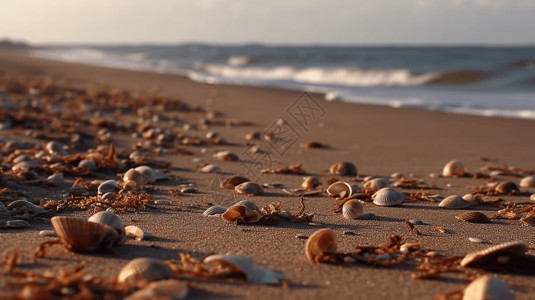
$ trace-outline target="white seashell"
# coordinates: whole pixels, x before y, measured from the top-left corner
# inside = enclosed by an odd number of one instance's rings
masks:
[[[40,213],[45,211],[45,208],[41,206],[36,205],[29,201],[24,199],[19,199],[21,200],[17,200],[13,201],[7,205],[7,209],[11,210],[16,209],[18,209],[23,207],[25,208],[27,212],[34,214]]]
[[[125,229],[124,225],[120,219],[115,213],[107,211],[102,211],[96,213],[89,218],[88,221],[92,222],[106,225],[116,230],[118,234],[118,237],[115,243],[116,244],[123,242],[125,237]]]
[[[158,181],[162,181],[169,180],[170,177],[169,174],[168,174],[163,171],[158,169],[154,169],[155,180]]]
[[[404,177],[403,173],[399,172],[395,172],[391,174],[390,177],[394,179],[400,179]]]
[[[117,184],[115,180],[109,180],[102,182],[98,187],[98,195],[102,195],[108,193],[113,193],[118,189],[120,188]]]
[[[47,183],[54,186],[62,186],[64,182],[64,178],[62,173],[55,173],[57,174],[50,175],[47,179]]]
[[[363,204],[359,202],[361,201],[355,200],[350,200],[345,203],[344,204],[342,208],[342,213],[343,217],[349,220],[358,218],[359,217],[363,214],[364,210]]]
[[[492,277],[491,275],[484,275],[479,277],[470,283],[464,290],[463,296],[462,300],[513,300],[514,296],[510,293],[508,285],[500,279],[496,277]]]
[[[530,200],[535,201],[535,194],[531,194],[530,199]]]
[[[203,213],[204,216],[219,216],[225,212],[228,209],[222,206],[216,205],[214,206],[212,206],[205,210]]]
[[[172,269],[164,262],[153,258],[143,257],[134,259],[124,266],[119,272],[116,278],[116,282],[126,284],[133,287],[137,286],[138,283],[155,281],[164,279],[168,279],[174,276]]]
[[[71,251],[92,251],[100,249],[110,249],[117,239],[118,238],[118,234],[116,230],[106,225],[92,222],[82,219],[73,217],[61,216],[56,216],[51,219],[51,222],[57,234],[62,245]]]
[[[371,191],[375,190],[375,191],[389,186],[390,185],[390,181],[388,179],[382,178],[375,178],[365,182],[363,186],[365,190]]]
[[[208,164],[200,169],[199,172],[204,173],[215,173],[219,171],[220,170],[217,166],[212,164]]]
[[[216,265],[223,268],[230,267],[236,272],[244,274],[249,282],[256,284],[277,284],[284,278],[281,273],[259,267],[252,259],[246,257],[234,255],[225,255],[217,254],[215,255],[211,255],[205,258],[203,262],[209,264]]]
[[[352,189],[351,185],[346,182],[340,181],[339,181],[332,184],[328,187],[326,191],[330,197],[332,197],[342,199],[348,197],[352,195]]]
[[[481,265],[485,265],[493,263],[499,256],[508,255],[522,255],[528,250],[527,246],[524,242],[518,241],[514,241],[497,245],[481,250],[474,252],[469,253],[464,257],[460,263],[460,267],[476,267]]]
[[[234,189],[235,192],[242,195],[251,196],[261,195],[265,192],[264,191],[262,187],[256,183],[250,182],[245,182],[236,186]]]
[[[131,294],[123,299],[128,300],[144,300],[155,299],[178,300],[184,299],[187,297],[189,290],[187,283],[179,280],[170,279],[168,280],[159,280],[151,283],[145,287]]]
[[[478,205],[482,204],[483,200],[479,196],[469,193],[467,194],[465,194],[462,198],[466,201],[470,203],[472,205]]]
[[[138,187],[144,184],[144,179],[141,173],[136,170],[137,169],[131,168],[123,175],[123,182],[127,185],[133,184],[134,187]]]
[[[445,198],[440,202],[438,206],[443,208],[450,209],[462,209],[471,206],[471,203],[456,195],[452,195]]]
[[[468,173],[463,162],[456,160],[450,160],[444,167],[442,172],[442,176],[447,177],[461,177]]]
[[[329,170],[331,174],[339,175],[344,176],[356,176],[357,174],[357,169],[355,165],[353,163],[349,162],[339,162],[332,165]]]
[[[57,236],[56,232],[52,230],[41,230],[39,233],[40,236],[44,236],[55,237]]]
[[[21,161],[21,162],[14,164],[11,169],[14,172],[23,172],[28,171],[30,170],[36,166],[36,164],[28,161]]]
[[[401,204],[404,200],[404,195],[398,191],[392,188],[383,188],[378,191],[372,195],[373,203],[380,206],[393,206]]]
[[[143,231],[142,229],[137,226],[132,225],[124,227],[126,235],[127,236],[133,238],[138,241],[152,238],[153,236],[151,233]]]
[[[324,228],[319,230],[315,232],[309,237],[305,246],[305,252],[307,259],[313,262],[318,262],[317,260],[320,255],[324,254],[335,253],[337,249],[337,237],[335,232],[328,228]]]
[[[24,220],[20,220],[16,219],[17,220],[10,220],[6,221],[6,227],[8,228],[19,229],[24,228],[28,228],[31,226],[28,222]]]
[[[85,160],[81,160],[78,165],[79,168],[85,169],[89,171],[94,171],[97,169],[97,165],[95,161],[93,160],[87,159],[83,159]]]
[[[520,182],[520,187],[535,187],[535,176],[529,176],[522,178]]]
[[[481,238],[469,237],[468,240],[473,243],[484,243],[484,240],[480,239]]]
[[[229,151],[221,151],[214,154],[214,158],[215,158],[222,161],[239,161],[239,157],[234,153]]]
[[[255,203],[247,200],[243,200],[235,204],[227,209],[221,216],[225,220],[229,222],[255,223],[261,219],[263,215],[258,208]]]
[[[48,153],[53,154],[58,154],[63,155],[65,146],[62,144],[56,141],[50,141],[45,145],[45,149]]]
[[[155,176],[154,170],[151,167],[147,166],[139,166],[135,168],[136,171],[140,173],[143,179],[143,183],[154,183],[156,179]]]

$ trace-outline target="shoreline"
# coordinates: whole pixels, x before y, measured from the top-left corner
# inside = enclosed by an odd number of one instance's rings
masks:
[[[180,100],[194,108],[189,112],[165,112],[165,117],[177,122],[164,124],[163,129],[202,138],[212,130],[229,143],[225,145],[180,146],[169,150],[187,149],[194,155],[155,153],[153,157],[170,163],[169,172],[177,179],[152,184],[149,190],[154,200],[167,200],[171,205],[119,215],[125,225],[134,224],[153,234],[156,239],[143,241],[130,240],[108,252],[91,254],[69,252],[56,245],[35,265],[29,258],[38,243],[50,239],[36,235],[39,230],[52,228],[47,222],[33,224],[29,229],[0,231],[5,242],[0,245],[0,253],[16,248],[23,250],[24,268],[39,270],[70,268],[84,262],[88,274],[106,274],[109,279],[130,259],[145,256],[178,260],[178,253],[186,253],[198,258],[214,253],[230,253],[250,257],[263,267],[282,272],[289,284],[289,289],[278,286],[255,286],[240,279],[186,280],[195,286],[192,293],[195,298],[269,299],[280,298],[305,299],[336,296],[341,299],[369,299],[384,298],[407,299],[428,299],[435,295],[464,288],[467,283],[458,273],[435,280],[412,280],[413,265],[386,268],[358,265],[315,264],[307,261],[304,252],[305,240],[297,236],[309,236],[319,228],[332,228],[339,238],[339,251],[350,252],[358,245],[382,245],[393,235],[400,235],[446,256],[462,256],[470,252],[512,240],[524,240],[529,246],[534,244],[533,227],[521,225],[518,220],[496,220],[490,224],[462,223],[453,217],[463,210],[446,210],[429,201],[408,202],[396,207],[381,207],[365,202],[366,218],[347,220],[332,212],[333,200],[325,195],[307,198],[305,211],[315,213],[312,224],[282,222],[278,224],[238,225],[226,223],[223,219],[202,217],[206,203],[228,206],[240,200],[251,200],[261,207],[280,200],[285,209],[295,213],[299,208],[299,198],[287,196],[280,188],[267,188],[264,196],[246,197],[218,188],[219,182],[233,175],[247,175],[250,170],[235,162],[217,160],[212,156],[218,151],[230,150],[243,158],[248,150],[244,136],[251,131],[265,131],[282,118],[290,125],[294,140],[287,148],[273,148],[274,144],[262,142],[261,147],[271,153],[273,166],[281,167],[301,162],[307,174],[318,177],[326,188],[326,182],[334,176],[326,171],[336,161],[350,161],[356,165],[361,178],[368,175],[389,177],[393,172],[402,172],[408,177],[438,187],[430,191],[445,197],[454,194],[464,195],[475,186],[483,186],[488,182],[482,179],[429,177],[429,173],[440,173],[445,163],[452,159],[464,160],[469,172],[475,172],[485,165],[501,167],[505,164],[528,170],[535,169],[533,154],[535,140],[531,139],[535,121],[518,119],[469,116],[407,108],[395,108],[340,102],[328,102],[313,94],[318,114],[303,123],[294,109],[300,93],[280,89],[201,84],[179,76],[122,70],[44,60],[0,51],[0,75],[46,78],[65,85],[92,90],[124,89],[135,95],[155,94]],[[511,288],[517,299],[529,299],[535,291],[535,276],[489,273],[503,279]],[[262,174],[254,167],[253,172],[259,183],[278,183],[287,188],[298,188],[301,184],[303,175]],[[39,188],[23,185],[33,198],[46,197],[57,199],[70,188],[73,176],[66,176],[69,182],[59,188]],[[114,129],[119,154],[146,140]],[[210,125],[205,112],[218,111],[226,125],[234,121],[253,122],[248,126]],[[177,198],[169,193],[182,183],[192,183],[200,192],[193,194],[182,193]],[[221,173],[204,174],[197,171],[199,162],[215,164],[221,168]],[[407,231],[405,220],[420,220],[425,224],[418,227],[423,235],[416,236]],[[6,138],[28,139],[21,130],[6,131]],[[506,201],[521,202],[529,201],[529,195],[503,196]],[[309,149],[301,145],[313,141],[328,145],[327,149]],[[478,206],[473,209],[490,215],[499,209],[490,206]],[[88,218],[88,211],[76,210],[67,214]],[[518,177],[499,175],[496,179],[519,181]],[[432,230],[433,225],[443,227],[449,231],[444,234]],[[484,239],[484,244],[470,243],[468,237]],[[100,177],[114,178],[113,174],[99,173]],[[129,116],[125,116],[113,121],[124,123]],[[535,194],[535,188],[522,189]],[[40,146],[46,141],[34,139]],[[336,176],[348,181],[354,178]],[[7,278],[2,277],[0,287]]]

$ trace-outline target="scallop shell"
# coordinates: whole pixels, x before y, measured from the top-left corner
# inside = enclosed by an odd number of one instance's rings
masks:
[[[438,206],[443,208],[450,209],[462,209],[471,206],[471,203],[456,195],[452,195],[445,198],[440,202]]]
[[[252,202],[247,200],[243,200],[235,204],[227,209],[221,216],[225,220],[229,222],[254,223],[258,221],[262,218],[262,214],[256,205]]]
[[[228,178],[221,183],[220,186],[221,188],[226,189],[233,189],[238,185],[245,182],[249,182],[250,180],[247,178],[240,176],[233,176],[229,178]]]
[[[255,183],[251,182],[245,182],[238,185],[234,188],[235,192],[242,195],[251,196],[260,195],[264,193],[263,188],[259,185]]]
[[[51,219],[51,222],[58,236],[60,241],[68,250],[75,251],[92,251],[100,249],[110,249],[119,236],[116,230],[106,225],[92,222],[79,218],[63,216],[56,216]]]
[[[107,211],[102,211],[96,213],[89,218],[88,221],[92,222],[106,225],[116,230],[118,234],[118,237],[115,244],[121,243],[125,237],[125,227],[123,223],[120,219],[115,213]]]
[[[185,282],[173,279],[167,280],[160,280],[152,282],[142,289],[135,292],[123,299],[126,300],[144,300],[157,299],[178,300],[185,299],[187,296],[189,291],[188,284]]]
[[[303,189],[309,191],[313,190],[321,184],[321,182],[317,177],[309,176],[310,177],[306,177],[301,185]]]
[[[518,241],[513,241],[493,246],[479,251],[469,253],[464,257],[460,263],[460,267],[476,267],[484,265],[490,265],[496,261],[500,256],[509,255],[522,255],[528,250],[527,246],[524,242]]]
[[[352,195],[352,189],[351,185],[346,182],[340,181],[333,183],[328,187],[326,191],[330,197],[336,198],[340,198],[342,199],[348,197]]]
[[[504,195],[515,194],[519,192],[519,189],[517,185],[513,182],[509,181],[505,181],[500,183],[494,188],[497,193]]]
[[[130,168],[123,176],[123,182],[128,185],[132,183],[136,184],[133,186],[138,187],[144,184],[144,178],[140,172],[133,168]]]
[[[220,170],[218,166],[211,164],[209,164],[199,169],[199,172],[204,173],[215,173],[219,171]]]
[[[216,205],[214,206],[212,206],[205,210],[203,213],[204,216],[218,216],[224,213],[228,209],[222,206]]]
[[[126,236],[133,238],[138,241],[152,238],[152,234],[148,232],[145,232],[140,228],[138,226],[130,225],[131,226],[126,226],[124,229]]]
[[[215,158],[222,161],[239,161],[239,157],[235,153],[228,151],[221,151],[214,154],[214,156]]]
[[[50,185],[57,186],[59,186],[63,185],[64,181],[64,177],[62,173],[57,173],[52,175],[51,175],[47,178],[46,182]]]
[[[156,180],[155,174],[153,169],[151,167],[143,165],[144,166],[139,166],[135,168],[136,171],[140,173],[143,179],[143,183],[154,183]]]
[[[217,254],[215,255],[211,255],[205,258],[203,263],[215,265],[221,268],[232,268],[234,272],[243,273],[246,277],[248,281],[254,284],[278,284],[283,279],[283,275],[281,273],[259,267],[252,259],[246,257],[234,255],[225,255]]]
[[[313,262],[318,262],[318,259],[321,254],[335,253],[337,249],[337,237],[335,232],[328,228],[324,228],[319,230],[315,232],[309,237],[305,246],[305,252],[307,259]]]
[[[373,202],[375,205],[384,206],[393,206],[401,204],[404,200],[404,195],[398,191],[392,188],[383,188],[378,191],[372,195]]]
[[[359,217],[363,214],[364,210],[363,204],[359,202],[361,201],[355,200],[350,200],[345,203],[344,204],[342,208],[342,213],[343,217],[349,220],[358,218]]]
[[[357,169],[355,165],[353,163],[349,162],[339,162],[332,165],[329,170],[331,174],[339,175],[344,176],[356,176],[357,174]]]
[[[149,282],[164,279],[168,279],[174,276],[174,273],[170,267],[164,262],[153,258],[143,257],[141,258],[137,258],[132,260],[123,267],[119,272],[116,278],[116,281],[134,287],[139,283]]]
[[[18,209],[24,207],[24,210],[25,208],[27,212],[34,214],[40,213],[45,211],[45,208],[40,206],[36,205],[29,201],[24,199],[19,199],[21,200],[17,200],[13,201],[7,205],[7,209],[11,210],[16,209]]]
[[[388,179],[382,178],[375,178],[365,182],[363,186],[365,190],[371,191],[375,191],[389,186],[390,185],[390,181]]]
[[[119,188],[115,180],[109,180],[102,182],[98,187],[98,195],[102,195],[110,192],[113,193]]]
[[[508,285],[499,278],[488,275],[483,275],[473,281],[464,289],[463,296],[462,300],[489,300],[493,299],[508,300],[513,300],[514,296],[510,293]]]
[[[462,162],[458,160],[450,160],[444,167],[442,172],[442,176],[447,177],[461,177],[467,174],[467,170],[463,162]]]
[[[535,176],[529,176],[522,178],[520,182],[520,187],[535,187]]]
[[[468,211],[462,213],[455,216],[456,219],[466,222],[473,223],[490,223],[491,221],[489,217],[485,214],[480,212],[474,211]]]

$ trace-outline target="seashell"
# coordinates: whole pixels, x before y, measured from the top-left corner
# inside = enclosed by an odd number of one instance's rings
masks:
[[[214,139],[220,136],[219,135],[217,132],[209,131],[211,132],[207,132],[205,136],[207,140],[208,139]]]
[[[254,132],[250,132],[245,135],[245,139],[248,141],[259,140],[261,137],[261,133],[257,131],[252,131]]]
[[[365,182],[363,186],[365,190],[371,191],[375,191],[389,186],[390,185],[390,181],[388,179],[382,178],[375,178]]]
[[[18,156],[12,160],[12,163],[15,164],[19,163],[24,161],[29,162],[33,164],[36,164],[37,162],[29,156],[25,155],[20,155]]]
[[[467,170],[463,162],[456,160],[450,160],[444,167],[442,172],[442,176],[447,177],[461,177],[467,174]]]
[[[235,192],[242,195],[251,196],[260,195],[264,193],[264,191],[262,187],[256,183],[250,182],[245,182],[238,185],[234,188]]]
[[[505,181],[500,183],[494,188],[497,193],[504,195],[515,194],[519,192],[519,189],[517,185],[513,182],[509,181]]]
[[[187,297],[189,290],[187,283],[179,280],[170,279],[168,280],[160,280],[152,282],[142,289],[135,292],[123,299],[128,300],[146,300],[155,299],[178,300],[184,299]]]
[[[530,200],[535,201],[535,194],[531,194],[530,196]]]
[[[114,196],[114,192],[106,192],[108,193],[104,193],[101,197],[101,200],[106,201],[111,201],[112,197]]]
[[[36,166],[36,164],[28,161],[21,161],[21,162],[14,164],[11,169],[14,172],[23,172],[28,171],[30,170]]]
[[[157,169],[153,169],[156,182],[157,181],[162,181],[169,180],[170,177],[169,174],[168,174],[161,170]]]
[[[55,237],[57,236],[56,232],[53,230],[41,230],[39,233],[40,236],[44,236]]]
[[[392,188],[383,188],[378,191],[372,195],[373,202],[375,205],[384,206],[393,206],[401,204],[404,200],[404,195],[398,191]]]
[[[455,216],[456,219],[466,222],[473,223],[490,223],[491,221],[489,217],[485,214],[480,212],[474,211],[468,211],[462,213]]]
[[[471,206],[470,202],[469,202],[465,200],[459,196],[455,195],[452,195],[445,198],[440,202],[438,206],[443,208],[450,209],[462,209]]]
[[[324,228],[319,230],[315,232],[309,237],[305,246],[305,252],[307,259],[313,262],[318,262],[319,257],[324,254],[336,253],[337,247],[337,237],[334,231],[328,228]]]
[[[283,275],[281,273],[260,267],[251,259],[246,257],[234,255],[228,255],[216,254],[208,256],[204,259],[204,263],[218,266],[220,268],[232,268],[232,271],[238,273],[243,273],[246,277],[248,281],[254,284],[278,284],[283,279]]]
[[[391,174],[390,177],[394,179],[400,179],[404,177],[404,174],[400,172],[395,172]]]
[[[6,221],[6,227],[9,228],[15,229],[28,228],[31,226],[30,223],[24,220],[21,220],[17,219],[15,220],[10,220]]]
[[[215,158],[222,161],[239,161],[239,157],[234,153],[229,151],[221,151],[214,154],[214,156]]]
[[[462,300],[513,300],[514,296],[510,293],[508,285],[500,279],[496,277],[492,277],[491,275],[483,275],[474,280],[464,289],[463,296]]]
[[[363,204],[359,202],[361,201],[355,200],[350,200],[345,203],[344,204],[342,208],[342,213],[343,217],[349,220],[358,218],[359,217],[363,214],[364,210]]]
[[[124,228],[126,236],[133,238],[138,241],[143,240],[149,239],[153,237],[152,233],[146,232],[145,232],[140,228],[138,226],[130,225],[131,226],[127,226]]]
[[[479,196],[469,193],[467,194],[466,194],[462,197],[463,199],[464,200],[468,202],[472,205],[479,205],[483,203],[483,199]]]
[[[522,178],[520,182],[520,187],[535,187],[535,176],[529,176]]]
[[[78,165],[79,168],[85,169],[89,171],[95,171],[97,168],[97,163],[93,160],[88,159],[84,159],[80,161]]]
[[[412,250],[420,249],[421,248],[421,244],[416,242],[406,242],[400,246],[400,252],[403,253],[407,253],[411,251]]]
[[[199,169],[199,172],[204,173],[215,173],[219,171],[220,170],[218,166],[211,164],[209,164]]]
[[[228,209],[222,206],[216,205],[214,206],[212,206],[205,210],[203,213],[204,216],[219,216],[224,213]]]
[[[133,187],[138,187],[144,184],[144,179],[140,172],[133,168],[130,168],[123,176],[123,182],[127,185],[133,184],[135,186]]]
[[[57,186],[62,186],[64,182],[64,177],[62,173],[58,173],[51,175],[47,178],[46,182],[50,185]]]
[[[535,211],[533,208],[528,214],[520,219],[523,223],[524,224],[528,225],[533,226],[535,225]]]
[[[340,181],[333,183],[328,187],[326,191],[330,197],[342,199],[348,197],[352,195],[352,189],[351,185],[346,182]]]
[[[304,190],[310,191],[316,189],[320,184],[321,186],[321,182],[318,178],[311,176],[307,177],[306,177],[301,185]]]
[[[110,249],[119,236],[116,230],[106,225],[92,222],[82,219],[73,217],[61,216],[56,216],[51,219],[51,222],[57,234],[62,245],[71,251],[92,251],[100,249]]]
[[[481,238],[469,237],[468,240],[473,243],[484,243],[484,240],[480,239]]]
[[[229,178],[228,178],[221,183],[220,186],[221,188],[226,189],[233,189],[238,185],[245,182],[249,182],[250,180],[244,177],[240,176],[233,176]]]
[[[133,287],[137,286],[140,283],[150,282],[164,279],[168,279],[174,276],[174,273],[170,267],[164,262],[153,258],[143,257],[141,258],[137,258],[132,260],[121,269],[116,277],[116,281]]]
[[[356,176],[357,174],[357,169],[355,165],[353,163],[349,162],[339,162],[332,165],[329,170],[331,174],[339,175],[344,176]]]
[[[120,243],[124,240],[125,236],[125,227],[120,219],[115,213],[107,211],[102,211],[94,214],[88,219],[88,221],[101,224],[106,225],[116,230],[118,234],[118,237],[115,243],[116,244]]]
[[[117,184],[115,180],[109,180],[102,182],[98,187],[98,195],[102,195],[110,192],[113,193],[118,189],[120,188]]]
[[[63,155],[64,153],[64,145],[56,141],[50,141],[45,145],[45,149],[48,153],[53,154],[58,154]]]
[[[262,218],[262,214],[256,205],[252,202],[247,200],[243,200],[235,204],[227,209],[221,216],[225,220],[229,222],[254,223],[258,221]]]
[[[154,171],[151,167],[143,165],[144,166],[139,166],[135,168],[136,171],[140,173],[143,179],[143,183],[154,183],[156,179]]]
[[[518,241],[513,241],[493,246],[479,251],[469,253],[464,257],[460,263],[460,267],[476,267],[486,265],[490,265],[495,262],[500,256],[515,255],[523,255],[528,250],[527,246],[524,242]]]
[[[34,214],[40,213],[45,211],[45,208],[41,206],[36,205],[29,201],[24,199],[19,199],[21,200],[17,200],[13,201],[7,205],[7,209],[11,210],[15,209],[19,209],[23,207],[28,212]]]
[[[181,193],[197,193],[198,191],[198,189],[192,186],[185,186],[187,187],[182,187],[180,190]]]

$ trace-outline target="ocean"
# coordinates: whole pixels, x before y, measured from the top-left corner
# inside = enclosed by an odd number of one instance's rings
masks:
[[[42,46],[31,50],[31,55],[63,61],[78,62],[117,68],[183,75],[200,82],[276,87],[325,93],[326,100],[372,104],[396,107],[409,107],[475,115],[535,119],[535,47],[457,46],[295,46],[240,45],[230,46],[202,44],[182,44],[178,45],[110,45]]]

